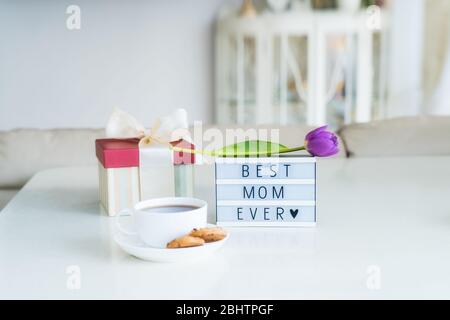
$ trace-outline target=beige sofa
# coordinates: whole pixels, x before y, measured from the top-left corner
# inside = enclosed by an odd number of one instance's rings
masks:
[[[94,140],[103,136],[103,129],[60,129],[48,130],[20,129],[0,133],[0,209],[4,207],[20,188],[38,171],[49,168],[65,166],[96,165],[94,145]],[[424,118],[406,118],[346,126],[339,131],[341,150],[337,157],[411,156],[416,155],[450,155],[450,117],[438,118],[422,117]],[[305,126],[279,126],[280,141],[289,146],[297,146],[303,144],[305,134],[313,128]],[[225,135],[225,127],[214,126]],[[272,126],[260,126],[257,128],[277,128]],[[204,126],[203,131],[212,127]]]
[[[48,168],[66,166],[88,165],[95,164],[94,141],[97,138],[103,136],[103,130],[89,129],[62,129],[48,130],[26,129],[20,129],[4,132],[0,132],[0,209],[4,207],[23,185],[37,172]]]
[[[399,118],[362,124],[355,124],[343,127],[338,133],[344,142],[347,156],[354,157],[418,156],[425,156],[430,155],[435,156],[450,155],[450,117],[424,117],[419,117]]]

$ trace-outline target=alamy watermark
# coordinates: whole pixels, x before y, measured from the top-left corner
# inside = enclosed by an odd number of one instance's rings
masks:
[[[233,145],[245,141],[258,141],[260,142],[252,145],[241,145],[235,150],[236,154],[242,154],[258,150],[260,151],[260,156],[266,156],[270,154],[277,154],[280,138],[280,134],[279,129],[259,128],[225,128],[222,130],[214,127],[204,128],[201,121],[195,121],[191,132],[187,129],[178,129],[172,132],[171,137],[171,141],[176,141],[185,136],[191,136],[195,149],[204,151],[202,158],[201,163],[208,164],[214,163],[217,158],[211,155],[213,151],[223,147]],[[221,159],[228,163],[234,161],[233,157]],[[265,154],[264,148],[271,148],[269,153]],[[250,157],[258,157],[258,155],[250,155]],[[301,143],[304,137],[299,137]]]
[[[77,5],[71,5],[66,8],[66,13],[68,16],[66,20],[66,26],[68,30],[80,30],[81,28],[81,8]]]
[[[67,266],[65,271],[67,276],[66,283],[66,288],[69,290],[80,290],[81,288],[81,268],[77,265],[69,265],[71,266]]]
[[[380,30],[382,21],[381,20],[381,9],[379,6],[375,5],[370,5],[366,10],[366,14],[367,16],[366,21],[366,25],[369,30]]]
[[[367,267],[366,272],[367,275],[366,284],[367,289],[374,291],[379,290],[381,290],[381,270],[380,266],[375,265],[371,265]]]

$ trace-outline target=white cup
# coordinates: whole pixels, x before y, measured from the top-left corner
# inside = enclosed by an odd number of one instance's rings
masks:
[[[118,213],[116,217],[116,225],[119,231],[127,235],[137,235],[146,245],[157,248],[165,248],[168,242],[174,239],[188,234],[192,229],[205,227],[207,219],[207,203],[201,199],[178,197],[172,197],[168,198],[159,198],[143,201],[138,203],[131,209],[126,209]],[[120,222],[120,218],[125,215],[132,215],[134,219],[134,230],[129,230],[123,227]]]

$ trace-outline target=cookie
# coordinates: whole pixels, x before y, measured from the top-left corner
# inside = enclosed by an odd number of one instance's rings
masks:
[[[203,245],[206,241],[201,238],[195,237],[187,235],[173,240],[167,244],[167,248],[183,248],[199,246]]]
[[[208,228],[194,229],[190,232],[189,236],[196,237],[203,239],[206,243],[212,242],[219,241],[225,238],[227,234],[225,230],[219,227],[211,227],[213,228]]]

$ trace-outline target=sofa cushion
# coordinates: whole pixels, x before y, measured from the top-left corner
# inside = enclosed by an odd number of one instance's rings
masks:
[[[94,140],[104,135],[104,130],[94,129],[56,129],[48,130],[26,129],[18,129],[6,132],[0,132],[0,188],[8,188],[21,187],[38,171],[49,168],[65,166],[91,165],[96,163]]]
[[[2,210],[7,204],[16,194],[19,190],[17,189],[0,189],[0,210]]]
[[[339,133],[345,144],[348,156],[353,157],[403,156],[450,155],[450,117],[410,117],[408,118],[399,118],[374,122],[363,124],[355,124],[343,127]]]

